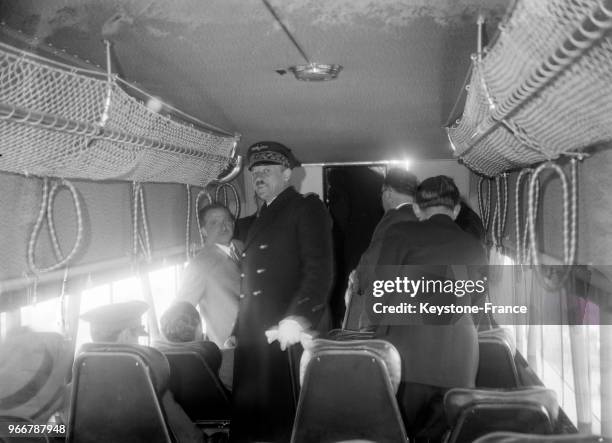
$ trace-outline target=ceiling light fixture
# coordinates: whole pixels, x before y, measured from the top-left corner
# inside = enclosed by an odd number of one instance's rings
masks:
[[[336,79],[339,73],[343,68],[340,64],[324,64],[312,62],[301,46],[294,37],[285,25],[267,0],[261,0],[301,55],[307,63],[291,66],[287,70],[292,72],[296,79],[303,81],[326,81]]]
[[[298,80],[307,81],[324,81],[336,79],[343,66],[336,64],[329,65],[329,64],[310,63],[308,64],[303,64],[289,67],[288,70],[291,71]]]

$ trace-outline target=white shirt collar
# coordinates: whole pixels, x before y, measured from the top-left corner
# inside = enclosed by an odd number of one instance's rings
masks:
[[[217,243],[214,244],[229,257],[231,258],[232,257],[230,247],[229,245],[224,245]]]

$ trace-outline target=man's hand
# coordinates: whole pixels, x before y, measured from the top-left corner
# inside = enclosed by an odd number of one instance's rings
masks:
[[[348,307],[352,298],[352,296],[357,290],[357,276],[356,271],[354,268],[349,275],[348,280],[347,288],[345,292],[344,301],[345,301],[345,305],[348,309]]]
[[[291,319],[284,319],[279,322],[278,333],[278,339],[280,346],[281,350],[285,350],[287,347],[299,342],[300,342],[302,332],[304,331],[304,327],[297,320]]]
[[[312,335],[305,332],[306,330],[304,323],[295,318],[287,318],[280,321],[277,327],[272,328],[265,332],[268,342],[271,343],[276,340],[278,340],[282,351],[286,350],[288,346],[305,341],[310,342],[312,341]]]

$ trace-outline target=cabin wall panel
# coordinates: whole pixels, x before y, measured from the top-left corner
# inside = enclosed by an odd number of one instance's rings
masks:
[[[579,262],[599,266],[607,266],[612,265],[612,170],[612,144],[609,144],[601,151],[586,159],[579,168],[579,214],[578,223],[579,227],[578,242]],[[609,272],[602,269],[610,278]]]
[[[129,183],[108,183],[73,181],[81,196],[84,225],[84,237],[77,259],[73,265],[129,257],[132,249],[131,188]],[[0,234],[0,281],[23,277],[27,271],[26,254],[29,235],[39,213],[42,184],[40,179],[0,173]],[[186,206],[186,193],[184,185],[170,184],[145,184],[144,188],[147,214],[152,248],[156,251],[185,244]],[[57,195],[54,212],[54,218],[58,236],[64,254],[68,254],[76,235],[76,219],[69,192],[62,191]],[[45,224],[39,236],[36,248],[36,261],[39,266],[47,266],[55,262]],[[197,236],[196,218],[192,218],[192,240]],[[194,188],[193,192],[197,192],[200,188]]]
[[[601,271],[612,277],[605,267],[612,264],[612,177],[612,143],[601,148],[595,153],[578,164],[577,263],[597,266]],[[541,239],[541,251],[545,254],[559,260],[563,259],[563,203],[561,183],[555,173],[547,172],[541,175],[542,187],[537,225],[537,232]],[[514,252],[515,244],[515,184],[518,173],[511,173],[509,177],[509,193],[510,197],[506,227],[504,233],[504,244],[510,246]],[[470,200],[477,210],[477,189],[478,177],[472,173],[470,185]],[[527,197],[527,187],[524,185],[521,200],[521,230],[523,229],[525,205]],[[568,178],[570,174],[569,164],[566,160],[562,166]],[[493,190],[492,209],[495,204],[495,190],[493,186]],[[528,182],[523,177],[523,184]]]

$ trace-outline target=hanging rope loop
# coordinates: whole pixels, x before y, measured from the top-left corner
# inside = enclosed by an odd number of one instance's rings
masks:
[[[503,253],[504,249],[503,240],[507,218],[508,198],[508,191],[507,174],[504,173],[496,178],[497,200],[499,203],[498,205],[496,201],[496,206],[498,213],[496,219],[497,222],[496,227],[496,240],[499,251]]]
[[[226,206],[235,219],[239,217],[240,213],[240,199],[237,191],[234,185],[230,183],[223,183],[218,185],[215,191],[215,201],[221,202],[220,196],[223,195],[223,205]],[[233,204],[231,208],[229,205],[230,201],[228,197],[228,192],[230,192],[233,198],[232,197]]]
[[[524,226],[522,246],[523,256],[524,259],[527,264],[533,264],[532,257],[532,249],[529,239],[530,230],[529,217],[528,207],[526,213],[524,217]],[[535,184],[534,198],[533,207],[534,218],[537,218],[538,211],[539,205],[540,191],[541,187],[539,178],[537,178]]]
[[[571,178],[570,185],[571,183],[570,192],[570,210],[569,231],[570,229],[569,237],[568,264],[574,264],[576,259],[577,245],[577,219],[578,213],[577,203],[578,195],[577,191],[578,183],[578,159],[573,156],[570,160],[570,173]]]
[[[206,189],[202,189],[197,195],[195,200],[196,216],[196,220],[198,229],[198,233],[200,238],[200,246],[203,247],[205,242],[204,236],[202,232],[202,228],[199,217],[199,212],[201,208],[210,204],[214,201],[210,193]],[[201,206],[200,201],[202,197],[206,197],[208,201],[205,205]]]
[[[562,168],[558,165],[551,162],[547,162],[537,167],[531,177],[529,189],[529,202],[528,211],[529,221],[528,225],[532,258],[534,265],[539,265],[539,259],[537,251],[536,235],[535,230],[535,194],[536,180],[543,171],[547,169],[553,170],[559,177],[562,185],[563,205],[563,248],[564,264],[568,265],[573,263],[573,258],[570,249],[570,238],[574,233],[570,231],[570,205],[569,190],[567,178]]]
[[[504,250],[503,241],[503,234],[505,229],[507,214],[508,196],[507,175],[504,173],[495,178],[496,198],[492,221],[491,222],[492,238],[493,248],[502,253]],[[489,201],[490,199],[490,191],[489,193]]]
[[[491,183],[489,179],[484,177],[480,177],[477,190],[478,194],[478,202],[480,215],[482,220],[484,229],[488,232],[489,228],[489,223],[491,196]],[[482,185],[486,179],[487,188],[486,197],[484,195]]]
[[[132,201],[133,205],[132,214],[133,229],[132,242],[132,251],[135,261],[140,255],[148,262],[150,262],[152,258],[150,239],[147,217],[145,207],[144,190],[141,183],[137,182],[132,182]]]
[[[67,180],[63,179],[49,186],[49,179],[45,177],[43,181],[42,195],[39,213],[30,235],[27,251],[27,264],[30,271],[35,274],[53,271],[68,265],[73,259],[77,253],[81,244],[83,236],[83,221],[80,198],[78,192],[73,184]],[[61,249],[55,228],[53,213],[54,204],[57,193],[62,186],[68,189],[72,198],[76,216],[77,229],[76,238],[72,248],[65,257]],[[47,225],[54,254],[56,259],[56,263],[47,267],[39,268],[35,262],[35,249],[37,240],[41,229],[45,219],[47,220]]]
[[[521,235],[520,210],[521,208],[520,200],[521,202],[521,182],[524,177],[528,178],[529,175],[533,173],[533,169],[522,169],[517,177],[515,185],[515,236],[516,258],[516,262],[519,264],[523,264],[527,259],[527,254],[523,246],[523,242]],[[527,227],[525,221],[523,228],[526,233]],[[525,220],[527,216],[525,213]]]
[[[544,163],[537,167],[531,177],[529,185],[528,219],[527,228],[529,232],[530,250],[533,265],[535,266],[537,274],[549,289],[558,289],[563,283],[570,273],[570,266],[575,263],[576,247],[577,190],[577,172],[576,159],[572,158],[570,161],[570,179],[569,183],[566,175],[563,169],[557,164],[550,162]],[[546,169],[551,169],[558,175],[562,185],[563,207],[562,220],[563,218],[563,263],[565,266],[564,270],[560,277],[553,282],[543,273],[540,265],[537,246],[537,240],[535,230],[537,203],[535,200],[537,180],[539,175]]]
[[[186,213],[186,224],[185,243],[185,247],[186,261],[189,261],[191,257],[190,237],[191,223],[191,185],[185,185],[186,189],[187,208]]]

